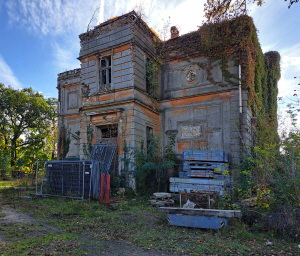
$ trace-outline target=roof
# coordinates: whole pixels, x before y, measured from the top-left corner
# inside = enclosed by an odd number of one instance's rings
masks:
[[[150,28],[149,27],[135,11],[130,12],[120,16],[114,17],[94,27],[95,28],[79,35],[80,40],[82,41],[86,41],[90,39],[99,35],[104,34],[118,27],[125,26],[123,25],[130,24],[135,24],[140,28],[147,34],[152,38],[156,40],[160,40],[155,32]]]

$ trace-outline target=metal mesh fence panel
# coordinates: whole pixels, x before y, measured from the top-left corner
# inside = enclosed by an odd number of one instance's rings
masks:
[[[48,195],[58,196],[83,199],[90,196],[91,184],[91,173],[92,165],[91,161],[50,161],[45,164],[46,169],[46,173],[43,179],[41,191],[41,194]]]
[[[114,166],[117,166],[117,146],[106,144],[97,144],[93,146],[93,150],[91,156],[91,161],[75,160],[70,161],[64,160],[58,160],[45,162],[40,162],[37,164],[36,185],[36,193],[39,194],[83,199],[92,197],[95,198],[99,198],[100,190],[100,177],[101,173],[112,174]]]

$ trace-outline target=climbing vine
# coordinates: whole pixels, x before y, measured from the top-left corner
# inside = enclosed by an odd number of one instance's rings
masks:
[[[207,64],[202,68],[207,71],[208,79],[211,83],[225,86],[227,85],[220,84],[213,80],[211,73],[211,64],[216,61],[219,61],[224,79],[228,83],[237,86],[239,82],[238,77],[230,72],[228,64],[230,60],[235,61],[236,65],[241,65],[242,73],[242,85],[244,89],[247,89],[248,93],[249,104],[253,112],[253,115],[258,117],[260,129],[264,126],[265,122],[269,122],[272,118],[272,130],[275,135],[277,126],[276,116],[277,102],[276,104],[277,90],[277,82],[280,77],[280,55],[276,52],[270,52],[263,55],[258,39],[255,26],[251,17],[244,15],[234,18],[234,19],[212,24],[207,23],[202,25],[198,31],[192,32],[175,39],[159,43],[157,47],[162,59],[169,61],[181,59],[189,59],[195,56],[205,56],[208,60]]]
[[[87,141],[84,145],[83,143],[83,149],[85,157],[88,159],[90,158],[92,150],[92,145],[93,133],[93,129],[91,124],[89,124],[86,126],[87,136]]]
[[[62,160],[67,157],[66,156],[69,150],[70,142],[70,134],[65,125],[62,125],[60,128],[58,140],[58,159],[60,160]]]
[[[146,64],[146,89],[149,94],[154,98],[156,98],[156,92],[159,86],[158,79],[158,70],[159,70],[157,62],[151,59],[147,59]]]

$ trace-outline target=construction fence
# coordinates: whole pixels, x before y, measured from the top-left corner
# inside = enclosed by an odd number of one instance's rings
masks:
[[[109,174],[115,171],[118,163],[117,158],[117,146],[102,144],[94,145],[90,160],[61,160],[49,161],[44,164],[44,168],[42,167],[37,168],[36,179],[36,192],[41,195],[65,197],[79,199],[84,199],[99,198],[100,190],[100,180],[101,174]]]

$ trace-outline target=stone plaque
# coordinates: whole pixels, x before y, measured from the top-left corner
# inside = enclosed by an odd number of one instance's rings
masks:
[[[187,126],[182,126],[181,129],[181,138],[184,139],[190,139],[197,138],[201,137],[202,133],[202,130],[200,125],[189,125]]]

